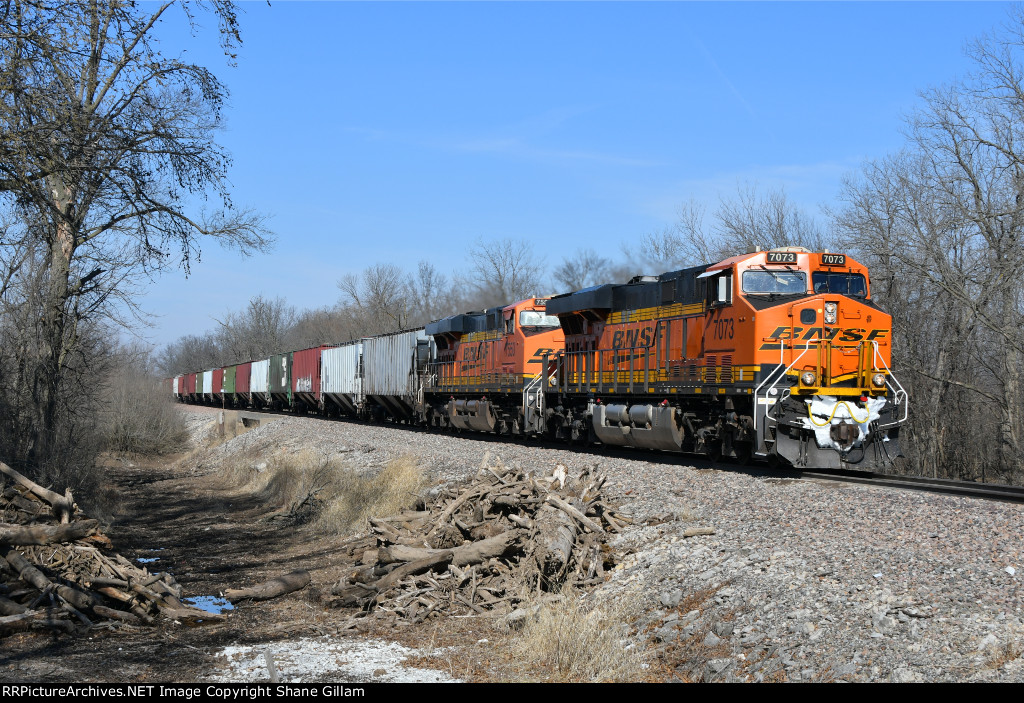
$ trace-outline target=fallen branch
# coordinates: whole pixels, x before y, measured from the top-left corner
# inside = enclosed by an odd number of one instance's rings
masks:
[[[274,598],[303,588],[311,582],[311,578],[309,572],[305,570],[296,570],[249,588],[239,589],[227,589],[224,594],[225,598],[231,602],[243,600],[264,600]]]
[[[55,526],[34,525],[30,526],[13,525],[6,523],[0,523],[0,544],[21,545],[43,545],[58,542],[65,542],[72,541],[86,537],[99,530],[99,520],[84,520]]]

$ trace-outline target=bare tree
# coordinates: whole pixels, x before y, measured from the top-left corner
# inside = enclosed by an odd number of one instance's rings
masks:
[[[221,348],[217,335],[209,332],[199,335],[187,335],[163,348],[156,356],[156,367],[159,373],[165,377],[218,367],[231,362]],[[237,361],[244,361],[240,357]]]
[[[564,258],[561,264],[554,270],[553,275],[562,292],[579,290],[590,286],[612,282],[612,264],[610,260],[600,256],[593,249],[580,249],[573,256]]]
[[[413,323],[418,324],[423,324],[452,313],[453,307],[457,297],[452,285],[447,277],[439,272],[430,262],[424,260],[418,263],[416,276],[409,281],[408,295],[413,312]]]
[[[220,327],[217,337],[217,345],[222,361],[219,365],[262,359],[286,350],[289,334],[296,321],[296,310],[282,298],[269,299],[259,295],[251,298],[245,309],[239,312],[228,312],[222,320],[216,320]]]
[[[5,87],[0,102],[0,203],[27,223],[16,236],[40,254],[42,295],[37,351],[25,380],[30,385],[34,417],[27,460],[38,465],[52,454],[52,432],[60,403],[59,392],[71,358],[82,339],[82,325],[113,312],[112,301],[132,308],[132,283],[166,266],[187,265],[198,255],[202,238],[237,247],[244,253],[267,246],[268,236],[259,216],[233,207],[225,178],[230,158],[214,141],[226,90],[208,69],[162,54],[153,29],[177,5],[191,18],[192,6],[174,1],[149,6],[122,2],[48,2],[9,0],[0,7],[0,79]],[[198,6],[210,9],[221,24],[221,36],[227,51],[239,43],[237,19],[231,0],[217,0]],[[207,211],[192,206],[196,199],[217,204]]]
[[[748,185],[738,187],[736,197],[722,200],[716,214],[718,222],[716,232],[721,243],[720,252],[730,256],[759,248],[765,250],[788,246],[800,246],[815,251],[827,250],[831,244],[830,238],[812,217],[789,200],[784,189],[771,190],[764,197],[758,194],[756,186]]]
[[[764,250],[787,246],[801,246],[818,252],[834,246],[831,234],[823,229],[815,219],[792,202],[782,189],[769,191],[766,195],[759,195],[756,185],[738,185],[734,197],[721,197],[712,228],[706,225],[706,208],[693,198],[679,207],[676,222],[658,232],[643,236],[637,247],[625,245],[625,251],[653,270],[663,271],[718,261],[747,251]]]
[[[910,119],[907,145],[901,154],[867,165],[862,175],[846,184],[843,197],[846,204],[838,220],[851,247],[874,268],[874,297],[890,304],[907,344],[897,350],[917,400],[911,427],[915,441],[912,460],[922,472],[988,478],[993,473],[1021,480],[1024,422],[1020,409],[1024,400],[1024,283],[1020,274],[1024,259],[1024,80],[1022,16],[1018,11],[1009,30],[971,45],[976,70],[966,80],[926,92],[922,108]]]
[[[354,328],[361,330],[360,335],[377,334],[401,330],[409,326],[412,313],[412,306],[404,272],[394,264],[377,264],[366,269],[359,275],[348,273],[337,283],[344,296],[343,302],[352,315]]]
[[[294,350],[308,348],[325,344],[339,344],[362,336],[362,332],[353,326],[351,316],[341,307],[324,307],[301,312],[287,335],[286,348]]]
[[[505,239],[487,243],[476,243],[469,251],[471,282],[477,288],[480,300],[485,306],[503,305],[512,303],[540,293],[540,279],[543,268],[531,246],[523,240]]]

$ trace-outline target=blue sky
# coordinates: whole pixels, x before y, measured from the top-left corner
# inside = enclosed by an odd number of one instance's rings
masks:
[[[963,50],[968,41],[1006,22],[1009,3],[838,3],[640,3],[364,3],[242,2],[243,44],[236,67],[227,66],[211,30],[192,37],[170,22],[160,28],[164,48],[210,67],[232,90],[221,142],[235,157],[231,177],[235,202],[265,211],[278,238],[274,251],[245,259],[208,244],[187,280],[181,272],[162,275],[136,301],[156,318],[142,336],[159,345],[213,328],[224,311],[239,309],[254,295],[282,296],[300,308],[328,305],[338,300],[337,279],[376,263],[389,261],[411,271],[425,258],[447,274],[465,265],[465,250],[474,243],[510,237],[528,239],[551,266],[583,246],[619,259],[623,245],[672,222],[677,205],[694,197],[712,210],[744,182],[764,190],[783,187],[791,198],[812,211],[835,200],[843,175],[900,147],[903,116],[916,107],[919,91],[948,81],[970,69]]]

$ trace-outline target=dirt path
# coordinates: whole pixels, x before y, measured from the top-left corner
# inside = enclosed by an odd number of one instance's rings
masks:
[[[168,462],[135,464],[115,459],[110,463],[108,478],[119,499],[115,521],[107,530],[116,550],[127,558],[145,563],[151,572],[170,571],[182,586],[185,597],[218,596],[225,588],[247,586],[300,567],[310,571],[314,584],[300,593],[257,604],[239,605],[223,623],[202,624],[196,627],[168,623],[152,628],[127,628],[117,632],[100,630],[82,638],[31,633],[5,639],[0,657],[0,681],[194,681],[208,677],[216,663],[212,655],[225,646],[263,643],[287,637],[324,635],[339,616],[319,605],[319,588],[329,588],[346,563],[329,541],[303,527],[279,527],[262,519],[270,511],[255,498],[225,487],[214,477]]]

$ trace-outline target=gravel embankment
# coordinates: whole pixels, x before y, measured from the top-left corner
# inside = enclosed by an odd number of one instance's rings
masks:
[[[560,462],[574,473],[597,462],[609,477],[604,492],[637,519],[614,543],[625,556],[610,580],[598,589],[597,597],[639,598],[648,630],[666,646],[697,634],[706,654],[696,671],[680,666],[679,677],[724,680],[1024,681],[1024,608],[1022,545],[1024,506],[890,489],[763,477],[745,472],[690,467],[679,457],[660,463],[640,455],[634,460],[525,445],[310,418],[279,417],[211,451],[211,460],[247,449],[256,453],[310,449],[327,454],[343,452],[370,472],[402,453],[417,455],[436,482],[463,480],[474,473],[487,450],[507,464],[548,473]],[[679,605],[704,588],[714,592],[697,610],[682,613]],[[195,434],[207,429],[212,411],[187,409]],[[714,527],[715,535],[683,539],[686,527]]]

